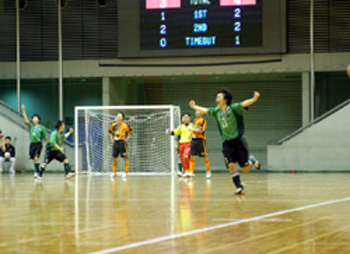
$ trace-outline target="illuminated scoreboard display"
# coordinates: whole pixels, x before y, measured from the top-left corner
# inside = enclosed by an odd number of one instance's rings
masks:
[[[286,52],[286,13],[285,0],[130,0],[118,2],[118,27],[119,33],[118,43],[119,57],[156,57],[179,56],[213,55],[269,54]]]
[[[245,47],[262,46],[262,0],[144,0],[140,7],[140,50],[169,49],[202,48]]]

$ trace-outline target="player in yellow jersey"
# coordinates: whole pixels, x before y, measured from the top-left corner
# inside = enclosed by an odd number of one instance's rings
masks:
[[[191,144],[190,168],[190,170],[193,174],[196,161],[195,158],[197,155],[202,158],[206,167],[206,177],[209,178],[211,177],[210,164],[210,162],[207,156],[206,141],[206,136],[205,131],[207,126],[207,122],[203,117],[203,113],[199,112],[201,111],[196,111],[196,118],[194,121],[194,127],[189,129],[193,134]]]
[[[131,136],[133,132],[133,130],[129,125],[124,122],[125,118],[125,117],[124,113],[120,112],[121,113],[118,113],[116,118],[116,122],[111,125],[109,131],[110,137],[113,144],[113,162],[112,167],[113,173],[111,176],[112,178],[116,176],[117,166],[117,162],[119,153],[124,160],[124,172],[123,177],[127,177],[129,166],[128,155],[127,142]]]
[[[192,137],[192,133],[189,128],[194,128],[193,124],[191,122],[191,115],[188,113],[186,113],[182,115],[182,122],[184,123],[174,130],[170,131],[169,132],[170,135],[181,136],[179,142],[180,143],[179,147],[179,151],[183,169],[184,171],[184,177],[191,177],[195,175],[190,171],[190,149]]]

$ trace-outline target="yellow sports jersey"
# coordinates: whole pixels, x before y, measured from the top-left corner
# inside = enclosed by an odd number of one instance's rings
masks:
[[[181,136],[179,142],[180,143],[190,143],[192,139],[192,132],[188,130],[190,129],[188,128],[194,128],[194,125],[191,123],[187,125],[183,124],[181,125],[176,129],[174,131],[174,135],[177,136]]]
[[[198,130],[199,129],[203,131],[202,133],[196,132],[194,132],[194,136],[193,136],[194,138],[206,140],[206,136],[205,132],[207,125],[207,121],[203,118],[198,118],[197,120],[197,118],[194,120],[195,126]]]
[[[127,124],[123,122],[121,123],[113,123],[110,128],[109,133],[111,133],[113,135],[113,139],[117,141],[120,140],[125,140],[128,134],[133,132],[132,128]]]

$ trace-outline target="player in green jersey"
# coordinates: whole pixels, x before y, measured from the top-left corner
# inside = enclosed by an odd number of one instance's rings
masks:
[[[253,97],[242,102],[232,104],[232,96],[229,90],[225,89],[221,89],[217,94],[216,99],[217,107],[213,108],[207,108],[196,105],[195,101],[190,101],[189,105],[193,109],[209,115],[209,117],[213,118],[217,121],[219,130],[223,141],[223,151],[225,159],[234,183],[237,189],[236,194],[244,194],[244,188],[240,180],[240,175],[237,169],[237,162],[244,173],[250,171],[253,165],[258,169],[260,169],[260,164],[253,155],[249,157],[249,152],[247,143],[243,137],[244,129],[243,114],[246,112],[247,108],[257,102],[260,96],[259,92],[255,92]]]
[[[28,127],[30,132],[30,141],[31,141],[29,150],[29,154],[30,158],[34,161],[34,172],[35,170],[34,176],[36,179],[39,174],[39,167],[40,165],[39,160],[42,148],[42,140],[46,141],[47,144],[48,140],[48,135],[45,128],[40,124],[41,122],[41,118],[38,114],[34,114],[31,121],[29,121],[28,117],[27,117],[25,105],[22,105],[22,109],[23,117],[25,123]]]
[[[65,126],[65,125],[63,121],[60,120],[55,123],[55,127],[56,129],[55,131],[51,133],[50,137],[49,142],[47,145],[46,150],[45,160],[43,164],[41,165],[40,169],[41,169],[39,174],[38,179],[42,179],[42,176],[46,168],[52,160],[56,159],[57,160],[62,163],[64,163],[64,168],[67,179],[68,178],[75,176],[75,173],[71,172],[71,167],[70,167],[68,159],[64,153],[64,148],[62,147],[64,140],[68,138],[73,132],[73,128],[70,128],[68,133],[64,134]]]

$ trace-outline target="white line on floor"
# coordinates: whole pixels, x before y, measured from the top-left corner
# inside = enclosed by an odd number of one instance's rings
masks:
[[[281,215],[298,211],[306,210],[312,208],[343,202],[350,201],[350,197],[345,198],[327,201],[310,205],[303,206],[295,208],[272,213],[254,217],[245,219],[238,220],[233,222],[227,223],[205,228],[194,230],[187,232],[176,234],[166,236],[139,242],[134,243],[112,248],[94,252],[89,254],[100,254],[111,253],[143,246],[161,242],[174,239],[196,234],[218,229],[229,227],[235,225],[241,224],[249,222],[261,220],[263,219]]]

